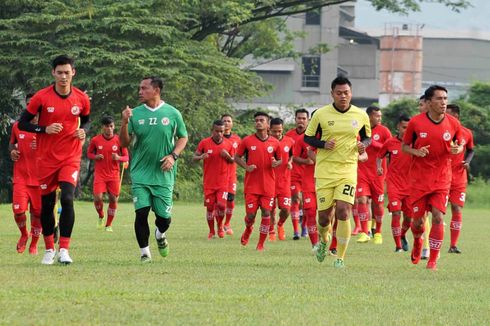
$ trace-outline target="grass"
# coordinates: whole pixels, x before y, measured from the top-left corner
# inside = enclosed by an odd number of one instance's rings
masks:
[[[364,324],[431,325],[462,324],[489,325],[490,278],[488,210],[466,207],[464,213],[464,227],[460,245],[464,253],[459,255],[447,255],[449,233],[447,229],[438,272],[426,271],[424,262],[414,267],[409,260],[409,253],[395,254],[387,217],[384,226],[384,245],[350,243],[344,270],[333,269],[331,256],[321,265],[313,258],[308,240],[268,243],[264,253],[255,252],[258,224],[248,247],[241,247],[239,239],[243,226],[243,206],[238,206],[233,224],[235,236],[208,241],[203,207],[199,204],[177,203],[169,236],[171,254],[165,259],[159,257],[153,237],[150,243],[153,255],[153,263],[140,265],[138,248],[133,231],[133,214],[131,204],[121,203],[112,234],[96,229],[96,215],[91,203],[76,202],[77,218],[73,235],[71,254],[75,264],[69,266],[44,266],[40,265],[41,255],[34,257],[14,252],[18,236],[9,205],[0,205],[0,255],[2,259],[0,266],[0,323],[5,325],[48,324],[156,324],[175,325],[210,324],[233,325],[282,325],[310,323],[340,325]]]

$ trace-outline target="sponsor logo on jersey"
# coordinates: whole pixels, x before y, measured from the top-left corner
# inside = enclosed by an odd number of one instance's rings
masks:
[[[324,203],[325,201],[325,197],[320,197],[319,200],[320,203]]]
[[[374,134],[373,139],[377,141],[381,138],[380,137],[379,134]]]
[[[352,127],[354,128],[358,128],[358,124],[359,125],[357,120],[352,120]]]
[[[256,146],[251,146],[251,150],[255,151],[256,150]]]
[[[99,144],[98,149],[102,150],[103,148],[104,147],[100,145]]]
[[[363,188],[357,188],[359,189],[356,191],[361,192],[363,191]]]
[[[445,141],[449,141],[451,139],[451,135],[449,131],[446,130],[444,134],[443,133],[443,138]]]
[[[423,132],[421,132],[420,135],[421,138],[427,138],[428,134],[429,133]]]
[[[138,119],[138,124],[140,125],[144,125],[145,120],[144,119],[140,119],[139,121]]]
[[[275,149],[271,146],[267,146],[269,147],[267,149],[268,153],[272,153],[274,150]]]
[[[135,204],[138,200],[138,197],[133,197],[133,201]]]
[[[74,105],[71,109],[71,113],[74,115],[79,115],[80,113],[80,108],[76,105]]]
[[[334,126],[334,123],[336,122],[332,121],[328,121],[328,126]]]
[[[165,126],[169,125],[170,121],[168,117],[163,117],[161,121],[164,126]]]
[[[19,134],[19,139],[24,139],[25,138],[25,134],[21,134],[23,133]]]
[[[253,205],[255,204],[251,203],[247,205],[248,207],[249,208],[253,208],[255,206]]]
[[[113,151],[117,151],[118,150],[118,146],[117,145],[113,145],[112,148]]]
[[[55,108],[53,107],[47,107],[47,112],[49,113],[53,113],[55,110]]]
[[[419,207],[413,207],[413,212],[415,213],[419,211]]]
[[[47,189],[47,185],[45,184],[41,184],[40,187],[42,190],[46,190]]]
[[[393,150],[392,153],[393,154],[395,155],[398,154],[398,150]]]
[[[398,201],[395,201],[391,202],[391,205],[394,206],[398,206]]]
[[[20,205],[19,204],[15,204],[14,207],[14,209],[19,209],[20,207]]]
[[[212,149],[208,149],[207,152],[208,154],[212,154],[213,152],[213,150]]]
[[[289,146],[285,146],[284,148],[284,152],[289,152],[290,150]]]
[[[311,202],[311,198],[306,198],[304,199],[305,203],[310,203]]]

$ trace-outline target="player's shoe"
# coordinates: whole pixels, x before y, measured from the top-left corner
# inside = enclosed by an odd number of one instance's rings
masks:
[[[207,239],[210,240],[214,238],[215,236],[215,232],[209,232],[208,235]]]
[[[103,229],[104,225],[104,219],[102,218],[98,218],[97,224],[97,228],[99,229]]]
[[[36,255],[38,254],[37,243],[35,244],[32,243],[32,239],[31,242],[31,243],[29,247],[29,254],[32,255]]]
[[[453,246],[449,248],[448,253],[453,253],[460,254],[463,252],[460,249],[455,246]]]
[[[257,244],[256,250],[260,252],[264,251],[264,245],[262,244]]]
[[[371,238],[370,236],[363,232],[362,231],[359,235],[359,237],[356,242],[359,243],[365,243],[369,242]]]
[[[356,235],[357,235],[362,231],[360,227],[356,227],[352,230],[351,235],[355,236]]]
[[[399,253],[405,250],[401,249],[403,248],[397,247],[396,247],[394,251],[395,253]]]
[[[300,236],[298,232],[294,232],[293,236],[293,240],[299,240],[300,238]]]
[[[41,263],[45,265],[51,265],[54,263],[56,255],[56,250],[54,249],[50,249],[46,250],[42,260]]]
[[[340,258],[337,258],[334,262],[334,264],[333,264],[335,268],[343,268],[345,267],[344,260]]]
[[[378,244],[379,245],[383,243],[382,234],[380,233],[375,233],[374,235],[373,242],[374,244]]]
[[[411,260],[412,264],[418,264],[421,258],[421,248],[417,248],[417,246],[414,246],[411,253]]]
[[[151,257],[145,254],[141,256],[140,259],[141,263],[145,264],[147,263],[151,263],[152,260]]]
[[[166,234],[164,233],[163,232],[161,239],[157,238],[156,233],[157,235],[157,229],[155,229],[155,237],[160,255],[163,257],[167,257],[169,253],[169,246],[168,242],[166,238]]]
[[[112,226],[106,226],[105,229],[106,232],[113,232],[113,230]]]
[[[19,253],[23,253],[25,251],[27,242],[28,241],[28,237],[27,235],[25,236],[21,236],[18,241],[16,247],[17,252]]]
[[[68,250],[64,248],[61,248],[59,252],[58,262],[65,265],[69,265],[69,264],[73,263],[73,261],[69,255]]]
[[[275,232],[273,233],[269,233],[269,240],[270,242],[274,242],[278,239],[276,239],[276,235]]]
[[[421,256],[421,258],[419,259],[426,260],[429,258],[430,252],[428,248],[424,248],[422,251]]]
[[[223,228],[219,228],[217,233],[219,238],[224,238],[225,234],[225,232]]]
[[[436,262],[432,262],[430,260],[427,264],[426,268],[430,270],[436,271],[437,270],[437,266]]]
[[[224,228],[225,233],[228,235],[233,235],[233,231],[230,226],[231,225],[225,225]]]
[[[405,236],[404,236],[402,237],[401,238],[401,242],[403,251],[405,251],[405,252],[409,250],[409,244]]]
[[[251,234],[253,230],[253,226],[249,227],[246,227],[241,237],[241,243],[244,247],[245,246],[248,244]]]
[[[281,242],[282,241],[286,240],[285,232],[283,224],[282,226],[278,226],[277,228],[278,238]]]
[[[317,248],[316,253],[316,257],[319,263],[323,262],[326,256],[327,244],[321,240]]]
[[[307,237],[308,235],[308,230],[306,226],[305,227],[301,226],[301,237]]]
[[[334,257],[337,256],[337,249],[335,248],[333,248],[329,250],[329,255],[334,256]]]

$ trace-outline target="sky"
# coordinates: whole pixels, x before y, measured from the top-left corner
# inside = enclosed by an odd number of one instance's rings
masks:
[[[444,5],[438,4],[422,3],[420,12],[411,13],[407,16],[390,13],[385,10],[377,12],[367,0],[358,0],[356,6],[356,21],[355,25],[357,29],[370,28],[383,28],[385,23],[396,23],[425,24],[425,28],[434,29],[466,31],[473,31],[490,32],[490,0],[471,0],[472,6],[463,10],[459,13],[454,12]]]

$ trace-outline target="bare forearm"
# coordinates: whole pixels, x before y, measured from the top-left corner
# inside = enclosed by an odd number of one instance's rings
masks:
[[[178,139],[174,148],[173,152],[178,155],[183,151],[187,143],[188,139],[187,137],[183,137]]]
[[[128,125],[127,123],[123,123],[120,129],[119,135],[120,143],[121,147],[128,147],[131,141],[131,138],[128,132]]]

